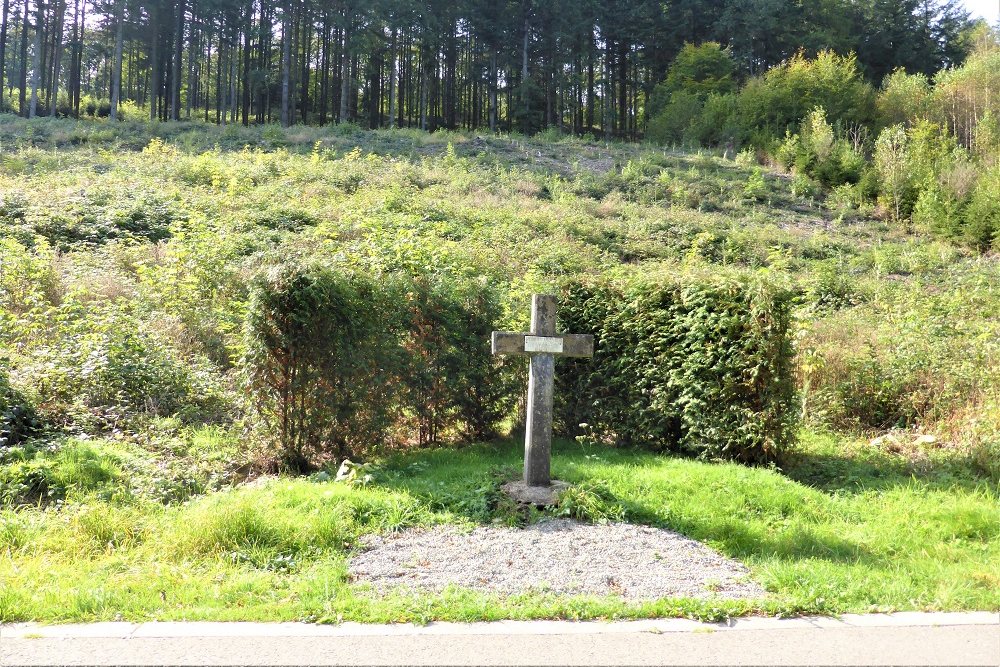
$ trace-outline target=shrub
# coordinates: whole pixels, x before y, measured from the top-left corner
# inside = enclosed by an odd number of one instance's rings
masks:
[[[499,421],[507,415],[509,378],[495,366],[489,347],[489,335],[501,311],[496,293],[480,284],[432,274],[414,280],[395,278],[375,279],[359,274],[311,265],[291,264],[270,268],[254,284],[245,329],[245,352],[242,364],[255,424],[287,468],[304,471],[323,458],[363,454],[414,427],[419,444],[441,440],[448,433],[480,438],[493,434]]]
[[[34,408],[21,393],[17,391],[10,385],[8,371],[5,362],[0,358],[0,449],[17,445],[38,429],[39,423]]]
[[[272,268],[260,276],[252,290],[245,329],[245,353],[242,364],[254,416],[265,437],[277,446],[282,465],[295,471],[307,470],[316,454],[341,456],[381,444],[393,420],[390,411],[394,403],[395,377],[402,365],[397,344],[400,329],[399,312],[390,308],[391,302],[370,278],[315,266],[284,265]]]
[[[950,239],[960,239],[963,234],[964,217],[962,203],[950,192],[934,180],[919,193],[913,212],[913,220],[917,227],[939,236]]]
[[[592,360],[570,361],[557,373],[559,385],[558,422],[563,430],[573,432],[581,422],[600,440],[755,463],[771,460],[792,443],[795,419],[790,330],[791,294],[760,276],[735,273],[717,277],[677,278],[663,274],[620,282],[574,282],[567,285],[561,312],[565,329],[596,334],[596,352]]]
[[[144,323],[112,306],[90,312],[80,312],[80,303],[68,301],[60,306],[58,313],[58,332],[50,346],[39,346],[26,355],[25,371],[31,378],[33,393],[38,396],[40,410],[53,418],[70,422],[93,417],[116,423],[123,414],[171,415],[177,414],[190,419],[214,418],[219,411],[221,391],[213,371],[204,362],[194,358],[183,358]]]
[[[659,143],[689,143],[707,145],[733,140],[738,131],[731,127],[730,120],[735,108],[733,93],[736,87],[733,77],[735,65],[729,53],[716,42],[698,45],[686,44],[670,67],[666,79],[654,88],[649,104],[650,119],[645,137]]]
[[[735,64],[729,52],[716,42],[707,42],[696,46],[689,43],[682,48],[669,68],[666,79],[655,87],[651,103],[651,111],[654,113],[662,109],[670,95],[680,91],[692,93],[703,100],[712,94],[722,94],[733,92],[736,86],[733,76],[735,72]]]
[[[803,120],[800,134],[786,133],[785,141],[776,149],[776,160],[786,168],[793,167],[797,173],[813,178],[829,188],[860,181],[865,164],[864,157],[856,151],[850,143],[845,140],[837,138],[833,128],[827,120],[825,110],[821,107],[817,107]]]
[[[696,116],[687,129],[685,135],[688,140],[705,146],[727,145],[727,148],[733,148],[744,139],[744,133],[738,124],[736,118],[737,98],[734,93],[708,95],[700,114]]]
[[[693,93],[685,91],[679,91],[670,96],[668,104],[648,123],[646,137],[655,142],[665,144],[677,144],[683,141],[689,127],[701,114],[703,107],[702,101]]]
[[[876,104],[880,121],[886,126],[901,124],[912,124],[918,119],[925,116],[930,102],[931,88],[929,79],[923,74],[908,74],[902,69],[897,69],[884,79]]]
[[[881,201],[891,213],[895,221],[909,213],[909,203],[911,199],[911,185],[907,168],[909,152],[909,142],[907,134],[902,125],[895,125],[882,131],[875,143],[874,162],[881,184]]]
[[[752,200],[762,201],[766,199],[768,194],[768,189],[766,181],[763,175],[763,171],[760,167],[756,167],[750,174],[744,187],[744,196]]]
[[[756,132],[759,137],[780,137],[788,130],[795,131],[799,123],[809,112],[817,107],[825,109],[828,117],[834,125],[845,126],[866,123],[874,115],[874,94],[872,88],[862,77],[854,56],[840,56],[830,51],[822,51],[812,60],[800,53],[784,63],[773,68],[761,77],[749,81],[739,94],[739,113],[740,123],[747,133]]]
[[[963,234],[967,242],[981,252],[997,246],[1000,241],[1000,167],[995,167],[981,176],[971,197],[965,213],[965,222]]]
[[[404,344],[408,354],[408,367],[401,380],[405,388],[407,409],[416,418],[418,443],[439,442],[447,429],[461,429],[465,437],[483,439],[496,435],[497,424],[510,412],[511,374],[495,364],[490,349],[490,335],[501,315],[500,299],[496,291],[478,283],[464,282],[438,276],[424,276],[416,279],[409,287],[406,304],[408,333]]]

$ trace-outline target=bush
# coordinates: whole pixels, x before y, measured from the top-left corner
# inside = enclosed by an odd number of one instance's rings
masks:
[[[440,276],[428,276],[413,280],[395,278],[375,279],[359,274],[311,265],[289,264],[272,268],[260,276],[253,288],[245,329],[245,352],[242,365],[255,425],[287,469],[304,470],[325,458],[362,455],[415,427],[417,443],[440,441],[447,433],[480,438],[494,434],[498,422],[507,414],[509,381],[497,370],[490,352],[489,335],[501,310],[495,293],[481,284]]]
[[[810,177],[827,187],[835,187],[850,183],[856,183],[860,180],[865,164],[865,159],[847,141],[837,138],[833,128],[827,120],[825,110],[821,107],[817,107],[803,120],[800,134],[786,134],[785,140],[776,150],[776,160],[786,168],[794,168],[797,173]]]
[[[733,76],[735,72],[735,64],[729,52],[715,42],[707,42],[700,45],[685,44],[669,68],[666,79],[655,87],[650,104],[650,111],[655,114],[665,107],[671,95],[681,91],[693,94],[702,100],[713,94],[723,94],[733,92],[736,87]]]
[[[965,213],[965,223],[963,233],[966,242],[981,251],[1000,247],[1000,167],[995,167],[981,176],[972,195]]]
[[[496,435],[497,424],[509,413],[512,392],[511,375],[495,365],[489,344],[490,336],[501,316],[500,300],[496,291],[480,284],[427,275],[415,280],[408,291],[406,304],[408,332],[405,339],[408,368],[400,380],[405,389],[407,412],[413,414],[417,423],[417,439],[420,444],[440,441],[447,430],[461,429],[463,436],[473,439],[485,439]]]
[[[659,143],[685,143],[711,145],[733,140],[738,132],[731,125],[730,120],[735,109],[735,83],[733,77],[735,65],[729,53],[717,43],[711,42],[696,46],[691,44],[685,45],[669,69],[666,79],[654,88],[649,104],[650,119],[645,137]]]
[[[666,105],[648,124],[646,136],[649,140],[663,144],[677,144],[685,141],[688,128],[702,113],[703,103],[695,94],[685,91],[680,91],[673,94]]]
[[[923,74],[907,74],[904,69],[897,69],[885,78],[876,103],[880,122],[886,126],[898,124],[912,124],[918,119],[925,116],[930,102],[931,86],[928,77]]]
[[[913,212],[913,220],[917,227],[941,237],[954,240],[962,238],[963,234],[964,219],[962,203],[950,192],[934,180],[919,193]]]
[[[38,396],[40,410],[52,418],[69,423],[96,418],[111,426],[127,414],[164,415],[179,415],[188,419],[211,419],[218,415],[222,401],[218,378],[205,362],[194,358],[185,358],[139,320],[112,307],[84,313],[77,302],[67,301],[60,306],[58,313],[59,329],[51,344],[33,349],[26,358],[25,371],[31,377],[33,393]]]
[[[315,454],[343,456],[382,443],[392,423],[394,380],[402,365],[397,344],[399,332],[398,310],[390,309],[391,301],[368,277],[318,267],[286,265],[272,268],[258,279],[252,292],[245,329],[244,374],[257,426],[278,448],[282,465],[297,472],[308,469]]]
[[[558,422],[562,430],[572,432],[582,423],[598,440],[748,462],[772,460],[793,442],[795,415],[790,331],[791,293],[751,274],[734,274],[718,277],[679,278],[661,275],[614,283],[573,282],[567,286],[561,314],[566,330],[595,333],[596,351],[592,360],[570,361],[558,372]]]
[[[38,429],[39,425],[34,408],[21,393],[12,388],[9,381],[8,370],[0,358],[0,449],[17,445]]]
[[[823,107],[833,125],[844,127],[866,123],[874,116],[874,92],[858,70],[856,58],[852,55],[843,57],[829,51],[822,51],[813,59],[807,59],[802,52],[758,78],[751,79],[739,94],[739,113],[740,124],[748,134],[756,133],[758,140],[770,137],[781,137],[787,130],[795,131],[803,118],[816,107]]]

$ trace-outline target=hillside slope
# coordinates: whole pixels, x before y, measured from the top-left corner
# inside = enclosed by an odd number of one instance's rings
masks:
[[[67,360],[65,353],[81,335],[121,327],[124,320],[153,337],[163,369],[178,363],[198,370],[190,381],[214,400],[196,407],[204,420],[226,422],[234,416],[230,381],[249,279],[261,265],[293,256],[319,257],[374,271],[445,271],[480,276],[508,289],[511,326],[525,323],[527,295],[570,275],[588,273],[704,270],[719,265],[771,272],[800,291],[798,358],[806,424],[878,435],[895,428],[905,432],[881,443],[922,459],[944,450],[960,450],[982,469],[996,471],[1000,374],[1000,268],[995,258],[952,247],[826,197],[797,179],[759,166],[745,153],[733,160],[706,153],[678,153],[646,145],[596,142],[567,137],[478,136],[473,134],[359,130],[350,126],[282,129],[176,123],[163,124],[82,122],[4,117],[0,117],[0,212],[4,323],[2,339],[16,382],[54,416],[82,431],[128,415],[95,415],[72,396],[86,374],[86,360]]]

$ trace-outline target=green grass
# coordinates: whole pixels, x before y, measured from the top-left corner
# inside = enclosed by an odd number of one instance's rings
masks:
[[[507,599],[456,589],[437,594],[402,592],[382,597],[346,580],[346,562],[361,536],[438,523],[514,525],[540,517],[522,515],[498,498],[497,487],[506,475],[516,474],[521,448],[513,442],[397,454],[370,468],[374,480],[366,486],[338,484],[321,475],[306,479],[274,478],[166,506],[153,502],[114,502],[81,496],[59,509],[27,508],[0,512],[0,620],[72,621],[165,619],[358,621],[371,622],[553,618],[635,618],[659,616],[714,618],[751,613],[785,614],[913,610],[1000,609],[1000,506],[997,488],[950,459],[919,466],[900,456],[874,453],[867,444],[845,445],[826,435],[806,434],[803,447],[784,472],[559,443],[553,461],[554,475],[576,485],[572,500],[552,512],[599,519],[607,517],[675,529],[746,563],[769,592],[768,599],[747,602],[668,600],[630,606],[617,598],[558,597],[539,591]]]

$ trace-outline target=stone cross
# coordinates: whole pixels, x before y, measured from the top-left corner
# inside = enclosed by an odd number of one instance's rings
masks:
[[[557,308],[555,295],[535,295],[532,300],[531,331],[527,333],[492,332],[492,351],[494,355],[509,355],[530,356],[530,363],[525,440],[524,484],[528,487],[549,487],[551,483],[550,472],[550,459],[552,432],[554,369],[555,356],[580,357],[589,357],[593,355],[594,341],[592,335],[556,334],[556,320]]]

